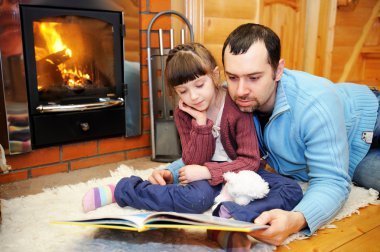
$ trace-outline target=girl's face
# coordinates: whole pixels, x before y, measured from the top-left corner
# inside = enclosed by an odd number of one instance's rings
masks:
[[[213,103],[215,99],[216,89],[212,78],[208,75],[204,75],[192,81],[174,87],[175,92],[179,95],[180,99],[187,105],[199,111],[206,111],[209,107]]]

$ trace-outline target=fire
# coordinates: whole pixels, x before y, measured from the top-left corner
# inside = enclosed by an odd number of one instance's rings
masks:
[[[75,65],[70,67],[66,65],[65,61],[66,62],[73,57],[73,52],[63,41],[59,31],[62,26],[62,23],[52,22],[34,22],[34,33],[38,32],[38,36],[44,40],[44,48],[39,47],[35,46],[35,57],[37,62],[43,59],[43,63],[47,63],[56,67],[60,72],[65,85],[69,88],[72,89],[84,88],[85,84],[91,83],[91,76],[83,70],[79,69],[78,70],[79,66]],[[43,86],[39,86],[37,90],[43,90]],[[43,83],[46,84],[50,83]]]
[[[75,66],[75,69],[74,70],[70,69],[69,70],[65,69],[63,69],[63,74],[65,82],[69,85],[70,88],[75,88],[83,86],[86,84],[86,81],[90,81],[90,75],[88,74],[83,73],[80,69],[79,71]]]
[[[39,26],[41,34],[45,41],[47,45],[47,49],[48,49],[50,54],[56,52],[61,51],[67,48],[67,46],[63,44],[61,37],[58,33],[56,29],[57,26],[59,26],[59,23],[49,22],[41,22]]]

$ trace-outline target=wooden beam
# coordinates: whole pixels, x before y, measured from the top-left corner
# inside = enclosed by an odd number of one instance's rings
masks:
[[[186,1],[186,16],[189,20],[192,25],[194,33],[194,40],[195,42],[204,43],[204,25],[205,27],[204,21],[205,9],[204,11],[205,5],[204,0],[189,0],[191,1]]]
[[[305,25],[306,29],[305,30],[305,42],[304,49],[305,47],[304,62],[304,68],[303,66],[304,71],[314,74],[315,72],[315,64],[317,47],[318,33],[318,29],[320,10],[320,6],[321,4],[319,0],[307,0],[306,20]]]
[[[327,24],[325,36],[326,36],[324,51],[322,55],[324,55],[323,58],[324,59],[323,64],[323,68],[322,75],[327,78],[330,78],[331,70],[332,59],[332,55],[334,40],[334,30],[336,18],[337,4],[337,0],[333,0],[329,1],[327,9],[328,9],[328,13],[327,18],[328,19]]]

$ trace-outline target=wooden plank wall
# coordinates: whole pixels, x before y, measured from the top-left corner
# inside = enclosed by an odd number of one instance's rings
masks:
[[[283,42],[283,47],[282,54],[285,59],[287,68],[304,70],[304,40],[306,0],[254,0],[250,1],[240,0],[231,1],[225,0],[193,0],[191,5],[186,8],[196,8],[189,11],[195,31],[201,32],[203,34],[196,36],[198,42],[203,43],[213,54],[216,58],[218,63],[222,70],[221,55],[222,48],[225,40],[229,33],[239,25],[250,22],[259,23],[269,26],[278,34]]]
[[[376,17],[369,28],[370,29],[367,36],[363,38],[365,41],[363,47],[357,48],[360,52],[346,78],[342,78],[344,68],[352,55],[360,39],[365,31],[365,26],[369,20],[375,9],[379,4],[379,0],[358,0],[356,6],[350,7],[338,7],[336,17],[335,35],[332,60],[331,73],[331,79],[334,81],[346,81],[360,83],[380,88],[380,20],[379,12],[374,13]]]
[[[257,22],[269,26],[280,36],[282,43],[282,56],[285,60],[286,67],[305,71],[328,78],[335,82],[342,81],[361,83],[380,88],[380,14],[376,13],[376,6],[380,4],[380,0],[254,0],[250,1],[240,0],[229,1],[225,0],[190,0],[192,4],[185,7],[191,10],[191,20],[196,32],[196,41],[203,43],[211,50],[221,67],[221,51],[223,43],[230,32],[239,25],[248,22]],[[342,78],[344,70],[347,65],[351,65],[346,78]],[[374,14],[373,22],[366,32],[364,28]],[[353,55],[356,49],[361,52],[357,55]],[[360,45],[360,40],[364,38],[364,43]]]
[[[207,48],[209,48],[217,60],[219,66],[223,70],[221,56],[223,44],[229,33],[238,26],[244,23],[258,21],[258,11],[260,8],[259,1],[233,0],[235,1],[223,0],[208,0],[204,1],[203,38],[203,42]]]
[[[304,68],[305,38],[304,40],[305,32],[305,23],[306,1],[303,0],[299,1],[264,1],[263,11],[260,19],[260,23],[269,27],[277,33],[281,40],[282,52],[281,51],[282,56],[285,60],[285,64],[287,68],[294,69],[303,70]]]

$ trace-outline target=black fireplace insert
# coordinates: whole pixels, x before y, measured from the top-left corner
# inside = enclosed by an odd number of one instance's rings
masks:
[[[24,5],[20,5],[26,82],[27,86],[32,146],[36,148],[59,144],[121,135],[125,135],[125,98],[127,90],[124,81],[124,55],[123,38],[124,34],[123,13],[116,11],[79,9]]]

